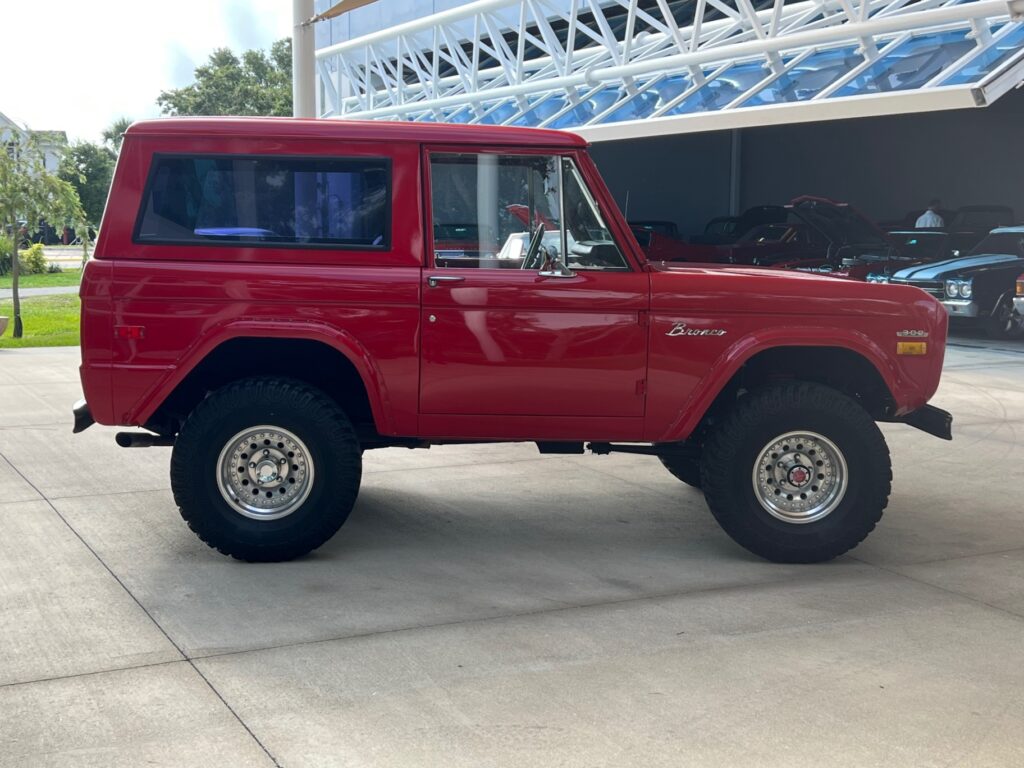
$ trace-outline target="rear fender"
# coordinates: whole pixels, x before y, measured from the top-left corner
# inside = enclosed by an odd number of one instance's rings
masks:
[[[321,322],[256,319],[239,319],[213,329],[188,349],[166,376],[158,380],[139,400],[128,416],[127,423],[145,424],[188,375],[215,349],[227,341],[242,338],[273,338],[318,341],[336,350],[351,362],[363,382],[377,429],[383,434],[393,433],[385,381],[371,355],[355,337],[343,330]]]

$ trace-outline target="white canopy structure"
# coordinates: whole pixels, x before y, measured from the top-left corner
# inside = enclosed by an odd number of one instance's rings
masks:
[[[516,125],[570,129],[596,141],[764,125],[985,106],[1024,81],[1024,0],[683,0],[482,0],[316,51],[318,115],[327,117]]]

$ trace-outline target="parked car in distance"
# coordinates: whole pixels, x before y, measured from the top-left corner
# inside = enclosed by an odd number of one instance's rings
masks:
[[[633,235],[647,259],[652,262],[665,261],[684,261],[714,263],[719,259],[719,252],[715,246],[694,244],[685,241],[678,237],[678,230],[675,224],[670,222],[671,226],[655,226],[653,222],[631,222],[629,225]]]
[[[668,237],[677,239],[681,239],[677,224],[673,221],[659,220],[629,220],[629,226],[634,232],[638,231],[647,231]]]
[[[745,234],[756,227],[768,224],[782,223],[786,220],[787,212],[784,206],[776,205],[761,205],[748,208],[740,216],[722,216],[711,219],[707,224],[703,233],[689,237],[692,244],[716,245],[722,245],[736,242]]]
[[[945,222],[945,227],[931,231],[941,231],[949,234],[951,249],[965,253],[970,252],[994,229],[1005,226],[1011,226],[1016,221],[1013,208],[1003,205],[967,205],[954,210],[943,209],[938,212]],[[880,223],[881,228],[891,232],[914,230],[916,221],[923,211],[910,211],[902,219]]]
[[[969,255],[955,257],[942,261],[918,265],[897,271],[890,277],[872,275],[870,281],[917,286],[941,301],[948,312],[951,322],[979,324],[991,337],[999,339],[1017,338],[1024,335],[1024,318],[1014,307],[1018,276],[1024,267],[1024,226],[995,228]]]
[[[591,160],[583,138],[556,131],[487,126],[254,118],[179,118],[136,123],[125,133],[98,242],[81,281],[83,401],[74,406],[76,432],[98,423],[138,428],[115,437],[122,447],[171,446],[171,488],[182,517],[203,541],[225,554],[251,561],[289,560],[319,547],[345,523],[359,491],[364,451],[387,447],[426,448],[436,444],[530,441],[545,455],[623,452],[657,457],[682,482],[701,489],[713,515],[738,544],[771,561],[810,562],[831,559],[857,545],[877,525],[890,493],[892,463],[877,422],[900,422],[950,440],[951,415],[928,404],[939,383],[946,341],[946,315],[938,301],[916,289],[871,285],[793,272],[652,262],[646,259]]]

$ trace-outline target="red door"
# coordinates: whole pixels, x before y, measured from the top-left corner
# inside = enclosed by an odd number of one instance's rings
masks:
[[[433,227],[432,263],[424,270],[422,292],[420,413],[470,416],[551,417],[642,417],[644,410],[644,381],[647,358],[645,325],[649,300],[649,275],[633,268],[614,243],[572,158],[542,154],[433,152],[429,156]]]
[[[545,278],[528,271],[467,269],[427,269],[423,288],[422,351],[420,399],[420,413],[561,416],[643,416],[643,384],[646,362],[646,335],[643,327],[648,299],[648,276],[643,273],[578,273],[572,278]]]

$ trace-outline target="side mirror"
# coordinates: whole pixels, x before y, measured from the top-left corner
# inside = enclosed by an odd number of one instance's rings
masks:
[[[556,258],[549,257],[541,269],[538,273],[538,277],[549,278],[569,278],[574,277],[576,273],[567,267],[563,262]]]

